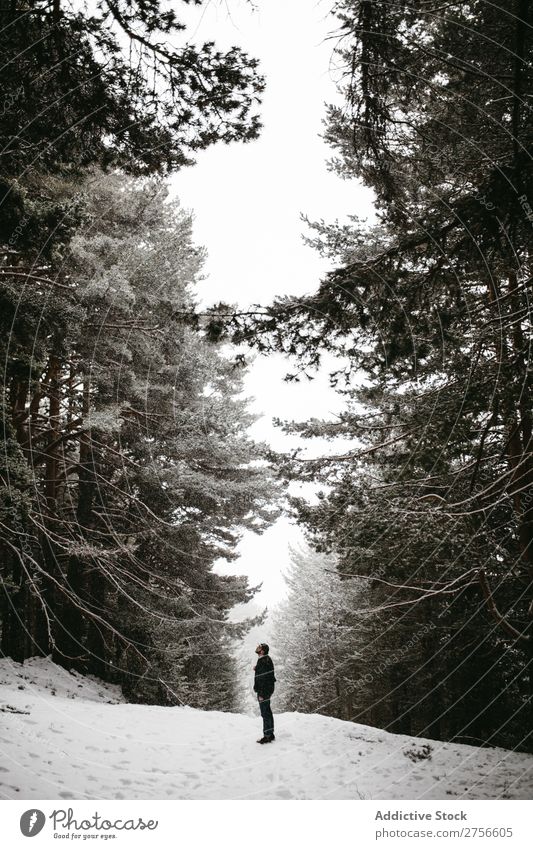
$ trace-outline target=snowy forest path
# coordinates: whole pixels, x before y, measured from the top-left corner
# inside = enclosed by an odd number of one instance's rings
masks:
[[[276,715],[276,741],[268,746],[257,746],[261,725],[260,717],[187,708],[126,704],[118,688],[65,671],[44,658],[32,658],[22,666],[5,659],[0,662],[1,759],[0,778],[0,799],[384,799],[531,798],[533,787],[533,756],[499,749],[479,748],[391,734],[381,730],[318,715],[288,713]]]

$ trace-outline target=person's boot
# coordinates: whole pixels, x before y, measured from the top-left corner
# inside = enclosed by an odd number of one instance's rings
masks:
[[[260,739],[256,741],[261,744],[269,743],[274,739],[273,736],[264,736]]]

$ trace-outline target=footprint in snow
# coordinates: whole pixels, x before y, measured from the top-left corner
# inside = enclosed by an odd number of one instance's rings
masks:
[[[286,788],[280,788],[275,794],[277,798],[284,799],[292,799],[293,797],[291,791]]]

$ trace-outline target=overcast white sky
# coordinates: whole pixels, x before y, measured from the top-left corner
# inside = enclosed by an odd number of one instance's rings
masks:
[[[200,293],[205,304],[223,299],[246,306],[254,302],[268,303],[274,295],[313,292],[328,265],[317,253],[303,244],[301,212],[313,219],[344,220],[348,214],[371,215],[371,193],[354,181],[343,181],[327,170],[326,161],[332,154],[320,137],[326,102],[338,100],[331,61],[333,42],[328,39],[337,24],[328,14],[330,3],[313,0],[255,0],[255,11],[246,0],[212,0],[206,6],[186,8],[186,20],[192,23],[190,41],[214,40],[221,49],[236,44],[259,59],[267,84],[261,113],[264,127],[259,140],[244,145],[216,146],[199,154],[197,164],[173,177],[173,186],[183,205],[195,211],[195,240],[208,249],[207,278]],[[310,416],[325,417],[342,406],[322,374],[313,383],[286,384],[282,377],[292,366],[278,358],[258,358],[246,382],[247,394],[254,396],[253,410],[264,415],[254,428],[254,437],[267,440],[277,448],[286,447],[286,440],[271,426],[272,417],[303,420]],[[263,581],[263,591],[255,597],[258,604],[273,606],[286,591],[281,574],[288,561],[287,544],[297,540],[300,532],[284,518],[260,538],[248,533],[240,545],[241,559],[227,571],[245,573],[254,585]]]

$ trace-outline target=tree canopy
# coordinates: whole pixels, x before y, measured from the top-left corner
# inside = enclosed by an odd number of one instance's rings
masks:
[[[330,378],[347,403],[338,420],[301,422],[288,428],[305,436],[345,436],[349,448],[336,456],[287,459],[287,476],[328,483],[320,505],[295,504],[317,547],[339,554],[343,572],[370,576],[390,583],[391,604],[423,609],[431,595],[441,612],[450,596],[467,622],[471,603],[480,605],[496,648],[516,672],[518,710],[531,703],[533,623],[533,467],[531,357],[531,212],[533,118],[529,101],[533,63],[533,30],[529,5],[518,0],[505,10],[477,0],[438,7],[425,0],[408,4],[391,0],[342,0],[334,6],[340,22],[336,53],[343,104],[328,107],[324,133],[334,152],[330,167],[342,177],[371,186],[376,200],[376,224],[353,217],[346,223],[313,222],[309,241],[335,265],[314,293],[304,297],[285,297],[238,315],[214,315],[224,332],[263,351],[282,351],[294,357],[293,380],[321,365],[325,353],[338,357]]]
[[[190,318],[205,252],[193,243],[191,216],[169,199],[164,176],[192,162],[195,152],[217,142],[248,141],[259,135],[258,107],[264,83],[255,60],[236,47],[221,52],[213,42],[194,45],[175,5],[153,0],[99,0],[91,4],[36,0],[0,3],[0,42],[3,58],[3,115],[0,144],[0,347],[3,373],[1,491],[1,650],[18,661],[37,653],[51,653],[57,662],[121,682],[132,699],[234,709],[238,701],[233,664],[233,642],[250,624],[232,625],[227,612],[255,594],[244,578],[219,576],[212,567],[219,558],[232,559],[244,528],[260,533],[275,517],[276,490],[259,447],[246,434],[252,420],[242,395],[242,373]]]

